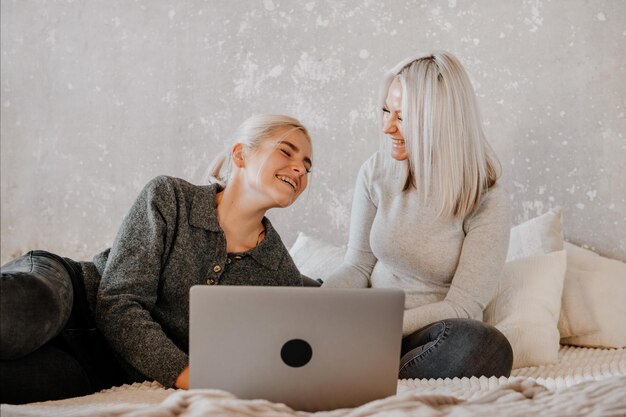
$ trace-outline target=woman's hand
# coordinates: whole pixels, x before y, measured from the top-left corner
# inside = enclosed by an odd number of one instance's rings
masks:
[[[188,366],[184,368],[184,369],[181,373],[177,378],[175,382],[174,387],[180,389],[185,389],[185,390],[189,389],[189,366]]]

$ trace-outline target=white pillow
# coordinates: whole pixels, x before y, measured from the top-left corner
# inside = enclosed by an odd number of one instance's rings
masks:
[[[584,312],[577,312],[574,304],[566,313],[574,320],[580,320],[581,314],[592,318],[597,324],[597,329],[589,334],[563,338],[561,343],[582,346],[616,348],[626,347],[626,263],[616,260],[603,257],[591,251],[566,242],[567,262],[566,280],[576,280],[582,285],[582,290],[588,301],[588,310]]]
[[[561,297],[566,267],[566,252],[563,250],[542,255],[527,257],[508,262],[504,266],[502,277],[499,282],[496,295],[484,311],[484,321],[496,327],[508,338],[513,350],[513,368],[543,365],[556,362],[558,358],[560,336],[557,327],[561,305]]]
[[[585,287],[584,279],[584,275],[576,271],[572,271],[571,264],[572,255],[570,250],[566,250],[567,254],[567,270],[565,276],[562,298],[561,313],[559,318],[558,327],[561,338],[561,342],[566,345],[566,339],[576,336],[585,336],[597,331],[600,327],[592,307],[592,300],[588,291]],[[565,243],[566,249],[569,244]]]
[[[331,272],[340,265],[344,257],[345,249],[319,240],[300,232],[289,252],[299,270],[302,274],[314,279],[320,279],[324,280]]]
[[[507,261],[563,250],[564,246],[561,208],[557,207],[539,216],[513,227],[511,231]],[[558,327],[561,338],[585,335],[595,331],[598,327],[590,310],[588,298],[584,291],[576,275],[566,274],[563,290],[561,312],[559,318]]]
[[[541,255],[555,251],[563,250],[563,246],[564,242],[563,237],[561,215],[561,208],[556,208],[550,210],[546,213],[511,228],[509,247],[507,257],[507,262],[529,256]]]

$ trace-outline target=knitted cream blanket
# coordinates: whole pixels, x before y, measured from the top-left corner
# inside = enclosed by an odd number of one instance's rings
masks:
[[[510,378],[459,378],[440,380],[399,380],[397,395],[363,405],[357,408],[337,410],[312,414],[294,411],[284,405],[261,400],[241,400],[228,393],[217,390],[178,391],[164,388],[156,382],[137,383],[114,388],[83,397],[17,406],[4,404],[0,406],[0,413],[3,417],[58,416],[108,416],[112,417],[229,415],[238,416],[305,416],[309,415],[329,417],[390,415],[395,416],[413,415],[436,416],[525,416],[529,415],[556,416],[573,416],[594,415],[601,416],[626,416],[626,349],[607,350],[565,347],[560,350],[558,363],[548,366],[516,369]]]
[[[209,390],[175,391],[158,405],[132,404],[103,404],[77,408],[42,406],[23,407],[3,405],[2,416],[45,416],[60,415],[77,417],[81,416],[108,417],[148,417],[241,416],[280,417],[297,416],[338,417],[409,416],[482,416],[520,416],[538,415],[550,417],[557,416],[624,416],[626,412],[626,376],[596,381],[589,381],[578,384],[558,392],[549,390],[531,379],[519,378],[473,400],[466,400],[444,395],[425,395],[416,390],[371,402],[353,409],[342,409],[325,412],[309,413],[295,411],[284,405],[263,400],[241,400],[223,391]]]

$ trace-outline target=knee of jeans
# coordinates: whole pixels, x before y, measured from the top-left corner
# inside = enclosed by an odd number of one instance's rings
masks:
[[[487,353],[492,360],[493,363],[504,369],[508,367],[508,372],[510,372],[513,360],[513,353],[512,348],[507,338],[495,327],[481,321],[466,319],[459,319],[455,322],[454,319],[451,324],[452,332],[456,326],[456,333],[457,341],[463,344],[474,355],[476,352]]]
[[[61,261],[54,258],[31,252],[1,267],[0,293],[2,294],[0,301],[0,359],[5,360],[14,359],[31,353],[56,336],[62,329],[70,315],[73,304],[73,290],[69,273]]]
[[[482,374],[488,376],[502,376],[509,377],[512,369],[513,361],[513,351],[510,343],[504,334],[495,327],[482,322],[483,328],[480,334],[482,340],[477,348],[483,356],[482,360],[488,363],[483,369]]]
[[[508,368],[508,372],[510,373],[512,366],[514,357],[513,356],[513,350],[511,345],[509,341],[503,333],[493,326],[489,326],[490,330],[489,343],[493,344],[494,350],[497,350],[500,363],[501,363],[504,368]]]
[[[470,326],[475,337],[479,343],[489,343],[495,345],[500,345],[504,348],[510,348],[510,344],[504,334],[495,327],[486,323],[480,321],[474,320],[470,320],[472,323],[468,326]]]
[[[444,328],[443,332],[438,332],[436,340],[432,338],[433,343],[425,345],[423,349],[416,349],[404,355],[401,361],[400,378],[428,378],[474,376],[509,376],[512,367],[513,355],[510,344],[504,335],[496,328],[480,321],[465,319],[445,319],[440,322]]]

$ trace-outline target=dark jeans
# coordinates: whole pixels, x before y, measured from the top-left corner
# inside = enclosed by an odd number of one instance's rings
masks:
[[[108,344],[97,329],[85,295],[80,264],[44,251],[33,251],[8,263],[1,268],[0,297],[0,402],[5,403],[19,404],[37,401],[53,400],[85,395],[116,385],[132,382],[116,360]]]
[[[427,326],[403,338],[402,343],[399,378],[441,378],[493,376],[509,376],[511,371],[513,359],[512,349],[506,337],[494,327],[479,321],[467,319],[446,319]]]

